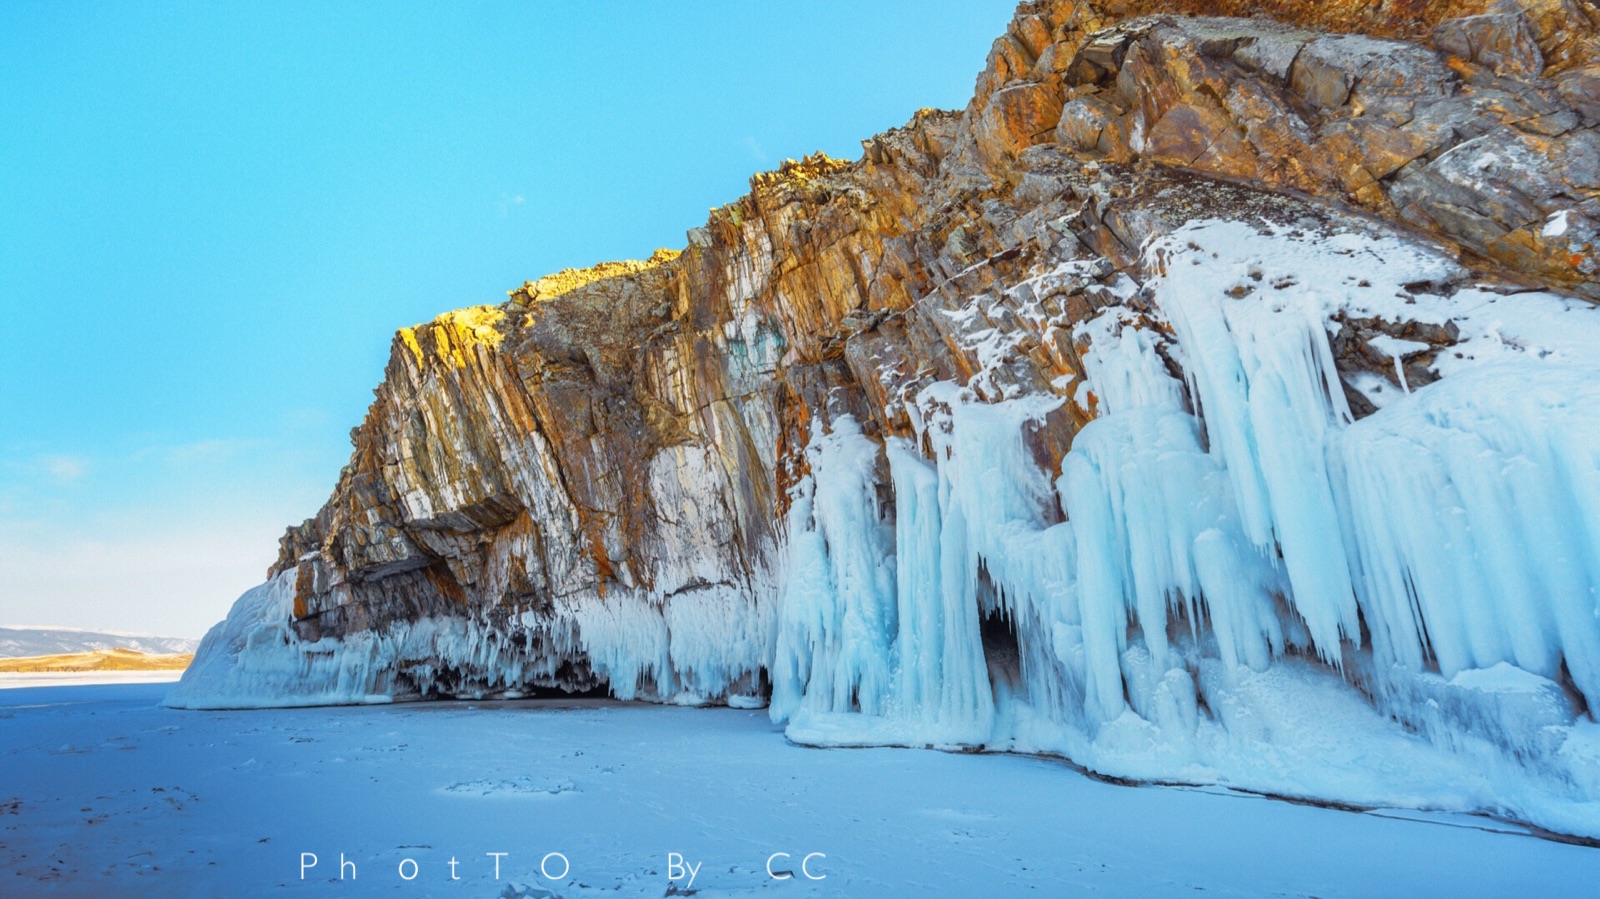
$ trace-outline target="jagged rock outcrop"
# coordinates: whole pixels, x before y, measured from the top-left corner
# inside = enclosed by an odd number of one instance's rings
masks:
[[[1594,364],[1582,343],[1600,331],[1583,298],[1599,298],[1600,11],[1575,0],[1356,3],[1043,1],[1022,4],[962,112],[920,111],[907,125],[868,140],[854,163],[813,156],[752,178],[750,194],[689,233],[685,250],[530,281],[502,304],[453,312],[397,335],[385,376],[329,504],[286,535],[269,584],[243,600],[171,701],[206,706],[606,689],[617,697],[772,706],[797,739],[1051,749],[1117,775],[1227,780],[1262,789],[1360,801],[1361,790],[1244,772],[1204,732],[1244,728],[1242,672],[1282,672],[1347,689],[1437,744],[1546,771],[1562,799],[1506,800],[1487,786],[1473,803],[1569,832],[1600,834],[1590,811],[1600,775],[1577,733],[1600,689],[1600,632],[1581,616],[1600,581],[1600,504],[1530,512],[1556,470],[1592,487],[1593,464],[1538,441],[1487,440],[1505,471],[1539,468],[1501,496],[1440,506],[1394,478],[1407,465],[1441,491],[1466,490],[1470,473],[1428,428],[1454,416],[1537,428],[1478,366]],[[1488,546],[1536,533],[1563,546],[1548,578],[1536,554],[1505,562]],[[1440,575],[1439,559],[1468,545],[1490,590]],[[1384,518],[1372,485],[1389,484],[1410,514]],[[1587,382],[1562,367],[1549,381],[1582,400]]]

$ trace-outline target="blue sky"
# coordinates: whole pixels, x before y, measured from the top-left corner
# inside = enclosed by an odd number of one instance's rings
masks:
[[[52,624],[198,636],[265,572],[284,526],[314,513],[332,486],[386,359],[392,331],[452,308],[503,300],[505,291],[551,270],[680,246],[710,208],[740,196],[751,173],[814,150],[855,158],[862,138],[906,121],[918,106],[963,107],[992,40],[1009,20],[1013,0],[895,3],[500,3],[387,5],[371,3],[69,3],[10,0],[0,13],[0,304],[7,334],[0,356],[0,624]]]

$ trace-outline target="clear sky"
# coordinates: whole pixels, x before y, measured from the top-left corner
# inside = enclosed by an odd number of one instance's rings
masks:
[[[0,409],[0,624],[48,624],[198,636],[266,572],[284,526],[313,514],[331,489],[382,370],[393,331],[452,308],[504,300],[505,291],[552,270],[684,246],[684,232],[745,191],[749,174],[814,150],[855,158],[861,138],[905,122],[919,106],[963,107],[992,42],[1008,21],[1015,0],[768,3],[77,3],[15,0],[0,4]]]

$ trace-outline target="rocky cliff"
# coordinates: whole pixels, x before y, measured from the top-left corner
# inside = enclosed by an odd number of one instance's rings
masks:
[[[268,583],[242,598],[168,702],[215,707],[604,690],[620,698],[770,707],[799,742],[966,746],[1056,752],[1115,776],[1213,782],[1352,803],[1375,802],[1417,765],[1372,770],[1366,752],[1427,762],[1468,786],[1414,787],[1424,804],[1495,812],[1566,832],[1600,837],[1600,740],[1589,710],[1600,697],[1600,365],[1596,230],[1600,225],[1600,10],[1577,0],[1040,2],[1022,3],[961,112],[928,111],[866,142],[856,162],[812,156],[752,178],[750,193],[690,232],[684,250],[530,280],[501,304],[451,312],[397,335],[384,379],[329,503],[286,535]]]

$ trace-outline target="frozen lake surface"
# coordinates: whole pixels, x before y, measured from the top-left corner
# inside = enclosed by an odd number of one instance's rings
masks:
[[[1191,896],[1514,896],[1587,894],[1600,877],[1600,849],[1550,842],[1485,819],[1323,809],[1212,790],[1120,786],[1091,779],[1054,760],[890,749],[816,750],[789,745],[763,711],[679,708],[592,701],[470,702],[232,712],[185,712],[158,708],[166,683],[22,686],[0,692],[0,896],[371,895],[491,897],[510,896],[705,896]],[[812,852],[808,870],[827,879],[805,881],[799,865]],[[686,869],[669,868],[669,852],[681,854]],[[317,856],[301,880],[303,852]]]

